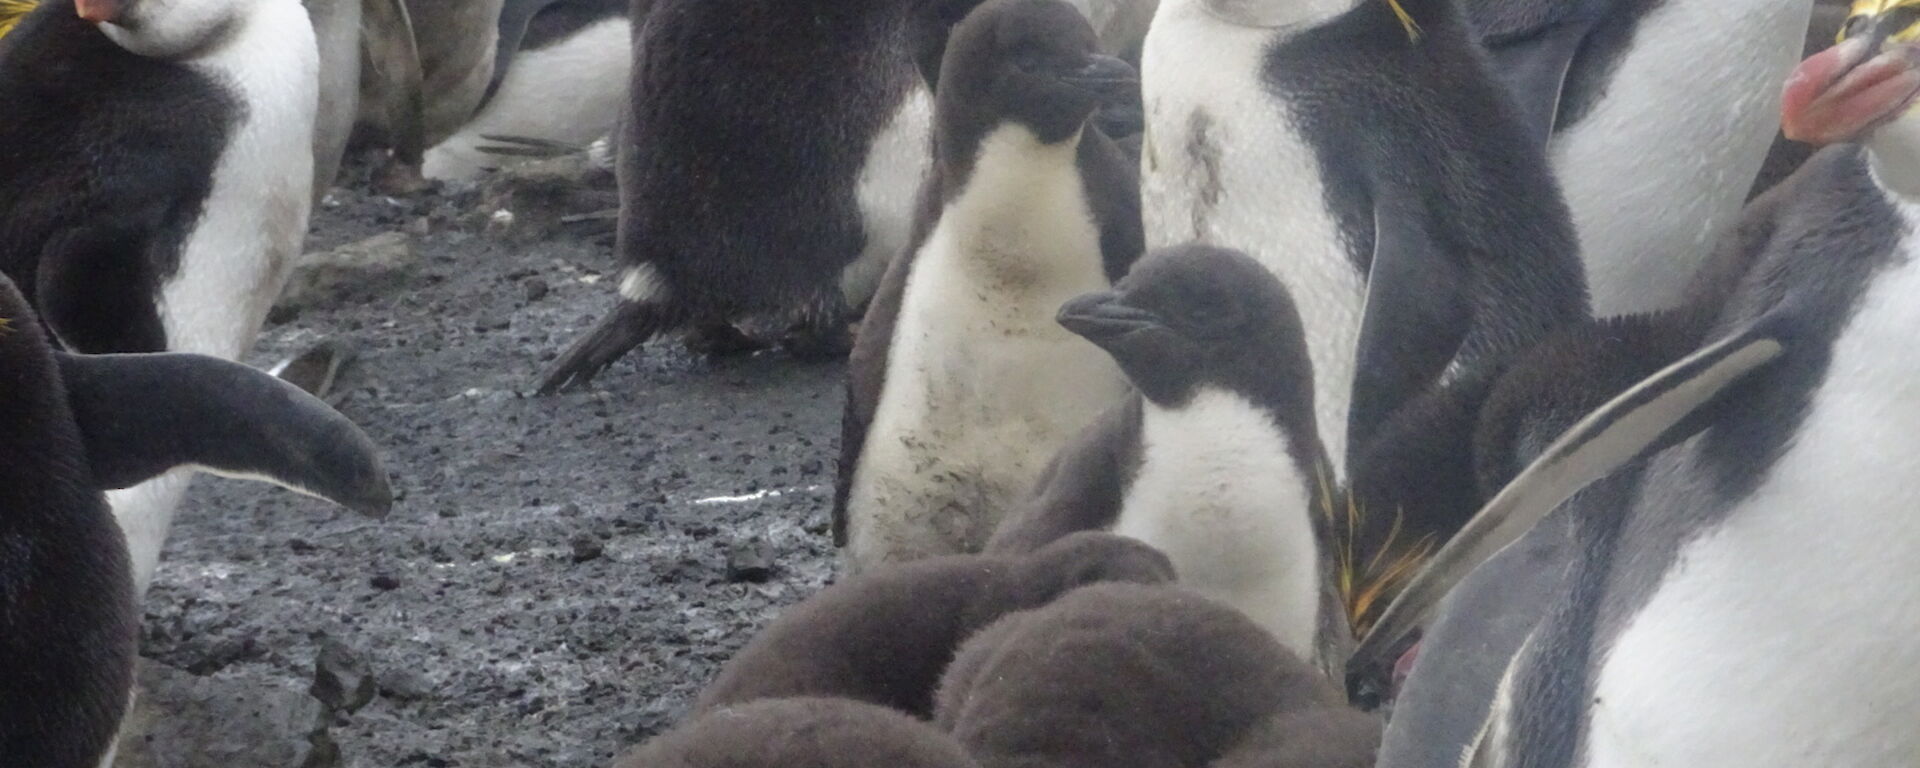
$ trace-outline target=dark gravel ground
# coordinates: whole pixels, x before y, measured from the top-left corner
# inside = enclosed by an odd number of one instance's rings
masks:
[[[389,519],[374,521],[269,487],[203,477],[180,512],[147,605],[144,655],[165,664],[249,685],[306,690],[322,636],[344,641],[372,666],[382,695],[332,727],[345,766],[601,767],[619,751],[670,725],[723,661],[781,608],[818,589],[831,573],[827,523],[843,368],[771,354],[705,361],[663,342],[612,368],[586,393],[544,399],[519,396],[536,370],[607,306],[612,296],[610,235],[591,224],[527,230],[487,223],[498,193],[429,193],[395,202],[350,183],[315,213],[310,252],[394,230],[409,233],[416,256],[406,267],[269,325],[251,362],[265,366],[324,337],[348,341],[360,354],[341,382],[335,404],[381,444],[401,498]],[[769,574],[729,572],[730,552],[762,542],[774,565]],[[563,207],[588,203],[565,187],[533,184],[516,199]]]

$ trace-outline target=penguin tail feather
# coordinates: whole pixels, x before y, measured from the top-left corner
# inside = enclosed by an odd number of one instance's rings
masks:
[[[573,344],[541,377],[536,390],[537,396],[547,396],[584,386],[611,364],[664,330],[668,324],[666,315],[658,306],[650,303],[622,300],[613,312],[604,317],[587,335]]]

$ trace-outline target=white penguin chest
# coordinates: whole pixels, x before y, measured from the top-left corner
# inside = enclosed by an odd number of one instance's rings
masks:
[[[1188,3],[1164,3],[1142,53],[1148,130],[1143,151],[1142,186],[1145,235],[1150,249],[1194,241],[1245,251],[1276,276],[1296,299],[1313,371],[1317,424],[1336,478],[1344,477],[1347,420],[1366,279],[1354,265],[1351,248],[1327,203],[1316,155],[1283,102],[1261,82],[1264,56],[1276,32],[1230,25]]]
[[[1920,354],[1911,343],[1920,322],[1920,243],[1908,239],[1904,262],[1880,273],[1834,345],[1831,366],[1813,395],[1803,424],[1761,485],[1718,526],[1682,548],[1676,565],[1619,639],[1599,674],[1589,748],[1591,766],[1663,765],[1758,768],[1822,765],[1876,768],[1913,765],[1920,752],[1920,731],[1913,727],[1913,705],[1920,700],[1920,585],[1911,570],[1920,557],[1920,453],[1915,446],[1915,425],[1920,424]]]
[[[908,246],[915,214],[915,198],[933,163],[928,147],[932,129],[933,106],[931,94],[922,84],[911,91],[871,145],[855,184],[855,202],[862,218],[866,244],[864,250],[842,271],[840,290],[850,306],[858,306],[874,293],[891,259]]]
[[[1320,554],[1311,519],[1312,490],[1293,458],[1289,439],[1267,413],[1239,394],[1207,388],[1182,407],[1171,411],[1148,402],[1143,407],[1141,466],[1128,490],[1113,532],[1147,542],[1170,557],[1182,586],[1237,608],[1272,633],[1284,645],[1306,659],[1315,659],[1322,585]]]
[[[1688,281],[1721,236],[1738,221],[1747,192],[1779,126],[1780,84],[1798,60],[1812,5],[1798,0],[1674,0],[1659,5],[1641,19],[1599,102],[1578,123],[1554,137],[1549,152],[1581,240],[1595,315],[1601,317],[1668,308],[1678,302]]]
[[[201,217],[185,244],[177,273],[161,287],[159,307],[171,349],[235,359],[249,347],[299,254],[311,208],[313,165],[312,139],[318,103],[318,52],[310,20],[297,0],[261,0],[222,48],[190,63],[202,75],[217,80],[240,102],[243,113],[215,167],[212,186]]]
[[[1024,129],[1007,127],[989,137],[965,191],[947,207],[913,264],[890,351],[885,385],[862,457],[849,505],[856,517],[927,519],[965,517],[969,522],[940,536],[970,549],[982,545],[1008,504],[1031,486],[1046,463],[1069,439],[1125,395],[1126,383],[1114,362],[1097,347],[1069,333],[1054,320],[1061,304],[1081,294],[1109,287],[1095,224],[1070,147],[1043,147]]]

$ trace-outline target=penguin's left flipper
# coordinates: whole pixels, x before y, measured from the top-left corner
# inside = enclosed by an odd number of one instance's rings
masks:
[[[497,135],[481,135],[482,140],[495,143],[476,146],[477,151],[494,155],[520,157],[558,157],[584,153],[589,150],[589,146],[532,137]]]
[[[354,423],[299,387],[245,365],[206,356],[175,353],[114,355],[81,355],[55,353],[75,418],[79,425],[95,481],[104,491],[129,487],[181,466],[227,476],[266,481],[338,504],[372,517],[383,517],[391,509],[393,494],[376,446]]]
[[[1468,333],[1473,315],[1461,263],[1433,240],[1439,222],[1431,221],[1424,205],[1389,192],[1376,202],[1374,247],[1356,353],[1347,435],[1349,467],[1376,430],[1396,411],[1438,381],[1456,355]]]
[[[1527,136],[1545,145],[1554,129],[1568,72],[1592,25],[1586,19],[1569,19],[1531,30],[1525,35],[1487,44],[1495,74],[1507,87],[1514,100]]]
[[[1709,426],[1726,393],[1779,360],[1788,349],[1799,318],[1792,308],[1778,307],[1744,331],[1710,345],[1639,383],[1587,416],[1556,441],[1476,514],[1399,594],[1359,646],[1348,666],[1365,667],[1383,665],[1432,620],[1446,595],[1474,569],[1523,536],[1552,511],[1583,488],[1634,461],[1681,442]]]

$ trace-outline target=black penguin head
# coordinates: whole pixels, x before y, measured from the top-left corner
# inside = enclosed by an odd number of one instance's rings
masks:
[[[1138,100],[1138,74],[1122,60],[1098,54],[1096,36],[1084,16],[1067,3],[1056,0],[990,0],[972,11],[953,31],[940,70],[937,92],[941,129],[955,151],[971,145],[1002,124],[1015,123],[1030,129],[1043,143],[1054,144],[1074,138],[1097,109],[1106,103]]]
[[[1176,408],[1187,402],[1202,386],[1218,386],[1279,410],[1282,416],[1302,419],[1307,432],[1312,432],[1312,373],[1297,309],[1278,279],[1241,252],[1199,245],[1186,245],[1157,251],[1142,259],[1113,290],[1085,295],[1068,302],[1059,313],[1059,323],[1109,352],[1145,398],[1162,407]]]
[[[75,0],[75,10],[81,18],[98,26],[102,33],[126,50],[140,56],[162,59],[179,59],[190,58],[218,44],[243,18],[249,7],[262,0]]]

